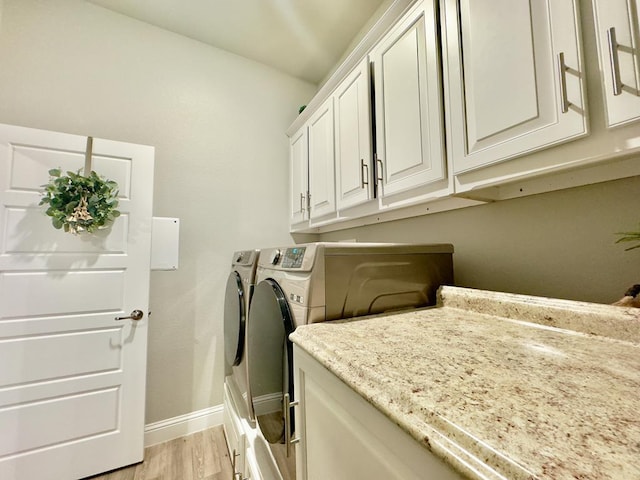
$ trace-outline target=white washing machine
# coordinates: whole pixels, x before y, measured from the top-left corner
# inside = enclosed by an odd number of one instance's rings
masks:
[[[259,250],[246,250],[233,253],[231,270],[226,285],[224,309],[224,342],[225,364],[225,382],[235,399],[239,415],[251,422],[254,417],[250,400],[246,356],[246,328],[255,281],[256,270],[259,257]],[[229,404],[223,406],[229,409]]]
[[[284,478],[295,476],[294,456],[290,454],[289,441],[294,431],[295,419],[288,406],[289,401],[293,401],[293,368],[292,345],[287,336],[298,326],[309,323],[374,314],[383,312],[435,305],[437,288],[444,284],[453,285],[452,244],[427,245],[342,243],[311,243],[288,247],[262,250],[256,274],[256,281],[247,328],[246,348],[250,399],[259,434],[270,444]]]

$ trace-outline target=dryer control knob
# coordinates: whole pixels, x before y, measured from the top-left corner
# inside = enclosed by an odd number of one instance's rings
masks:
[[[278,262],[281,256],[281,253],[280,249],[275,249],[271,254],[270,258],[270,262],[272,265],[276,265]]]
[[[236,263],[238,263],[243,260],[244,255],[242,254],[244,253],[239,253],[237,257],[236,258]]]

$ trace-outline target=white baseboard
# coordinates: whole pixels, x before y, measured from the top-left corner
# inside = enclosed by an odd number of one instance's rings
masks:
[[[198,432],[211,427],[223,424],[223,404],[219,405],[171,418],[145,425],[144,440],[145,447],[168,441],[183,436]]]
[[[254,398],[254,402],[253,403],[256,415],[262,415],[283,410],[282,409],[282,394],[283,393],[279,392],[274,394],[269,394]]]

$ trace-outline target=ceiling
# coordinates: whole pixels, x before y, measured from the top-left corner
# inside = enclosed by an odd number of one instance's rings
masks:
[[[339,60],[356,35],[364,26],[384,0],[88,0],[93,3],[125,15],[254,60],[315,84],[320,83]]]

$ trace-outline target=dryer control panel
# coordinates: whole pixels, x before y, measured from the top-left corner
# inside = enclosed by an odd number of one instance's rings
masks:
[[[293,247],[285,250],[282,262],[282,268],[301,268],[303,261],[306,249],[306,247]]]

